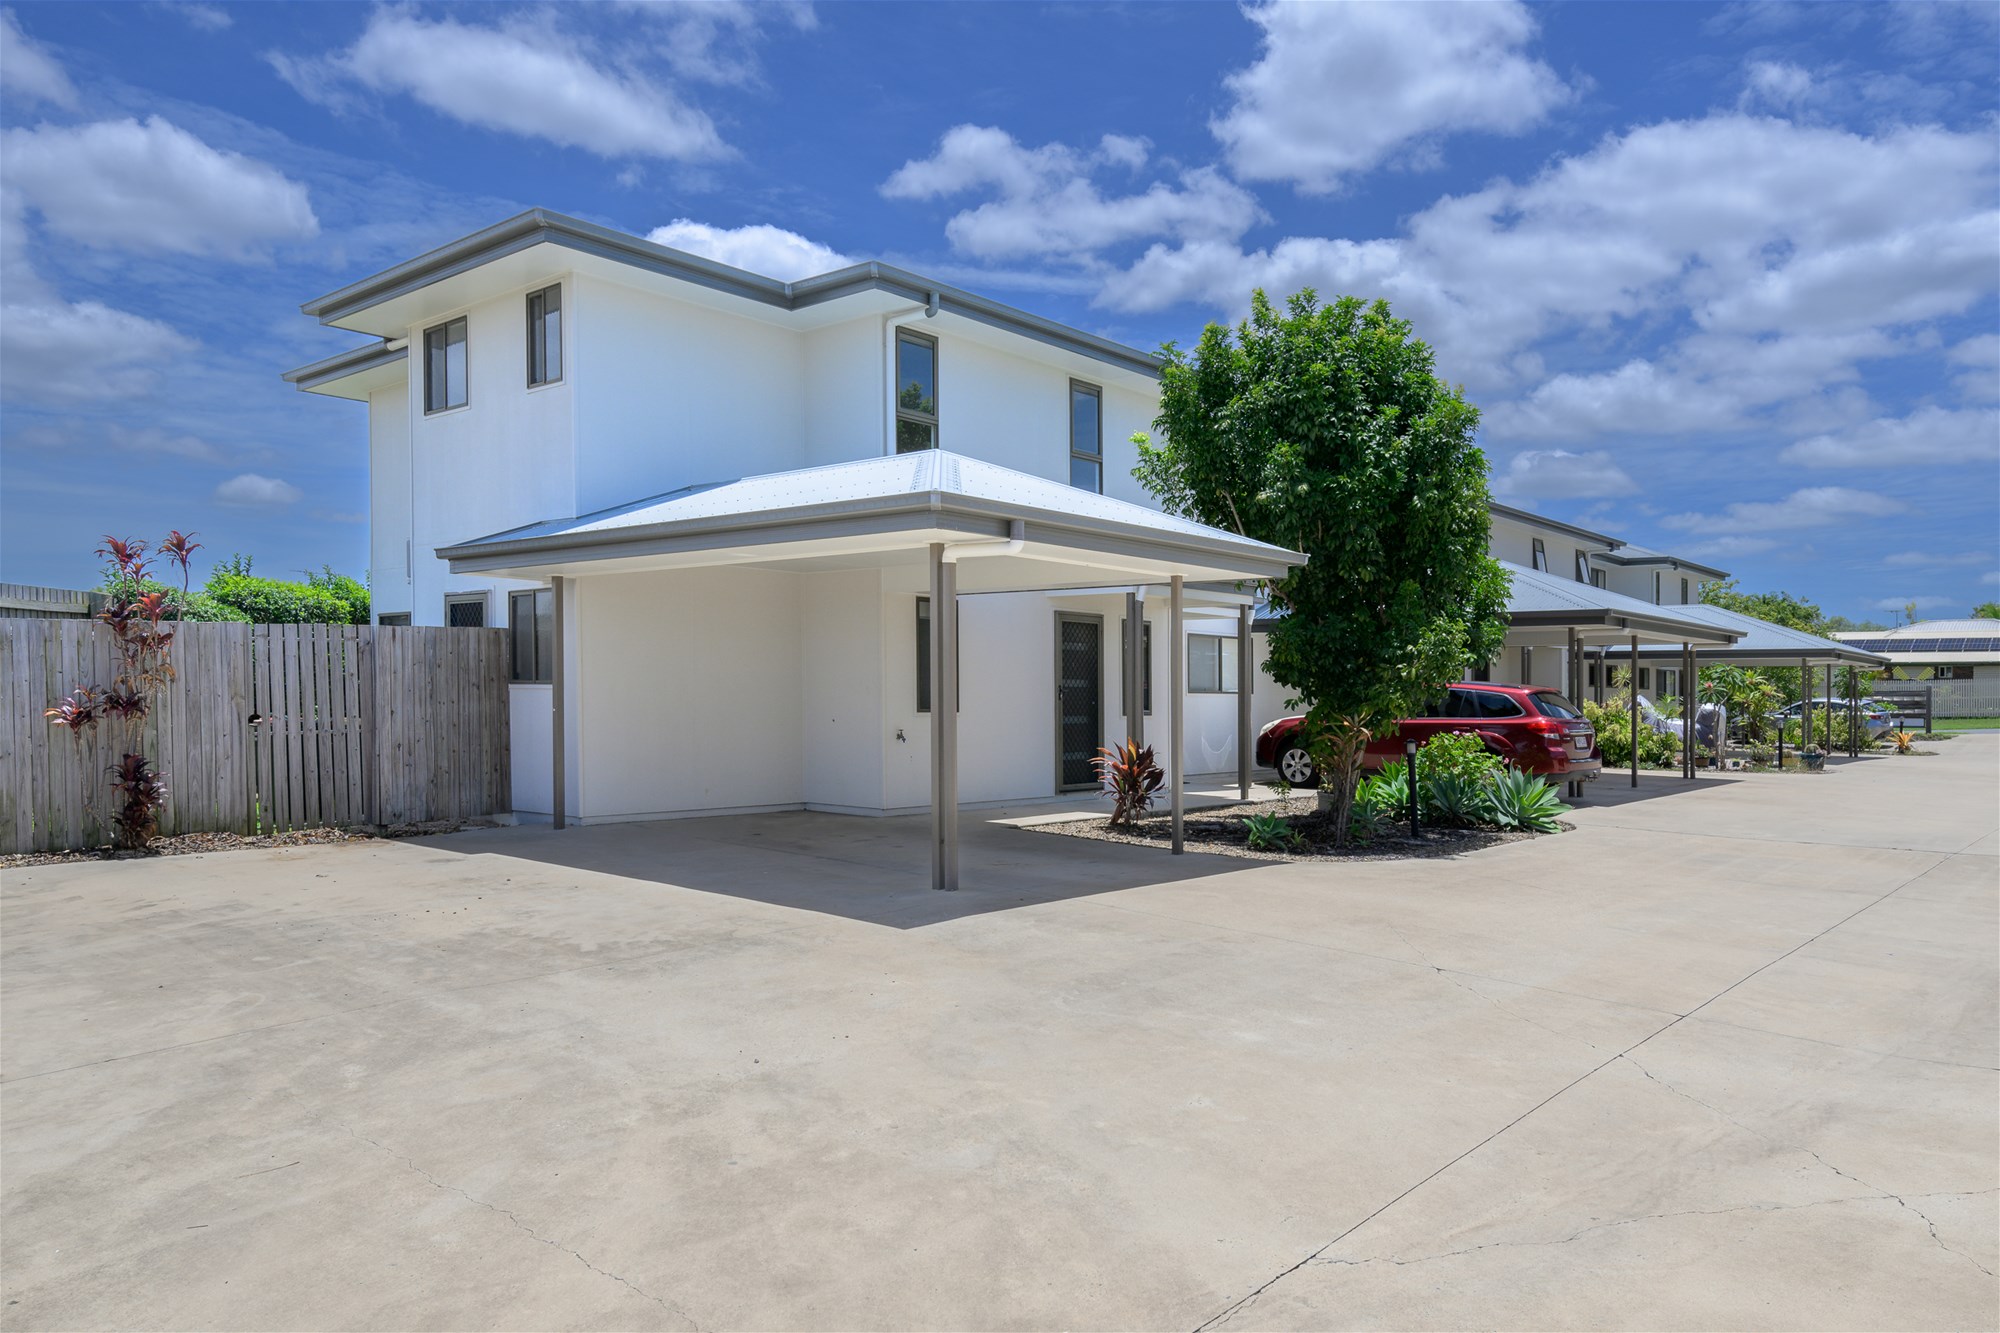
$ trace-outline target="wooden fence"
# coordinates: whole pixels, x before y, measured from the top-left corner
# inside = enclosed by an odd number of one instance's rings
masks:
[[[139,746],[165,772],[169,793],[159,829],[164,834],[218,831],[250,833],[325,825],[391,825],[488,815],[509,809],[508,648],[505,630],[191,622],[178,628],[173,651],[176,678],[157,694]],[[0,618],[0,853],[91,846],[106,843],[114,799],[107,775],[125,741],[121,724],[107,721],[78,739],[47,722],[42,711],[80,685],[109,686],[118,671],[113,632],[94,621]]]

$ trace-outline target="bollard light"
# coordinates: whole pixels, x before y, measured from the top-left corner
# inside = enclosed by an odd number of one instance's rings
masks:
[[[1419,804],[1417,771],[1416,762],[1419,746],[1415,739],[1406,739],[1403,744],[1406,767],[1408,798],[1408,809],[1411,835],[1413,839],[1419,836]]]

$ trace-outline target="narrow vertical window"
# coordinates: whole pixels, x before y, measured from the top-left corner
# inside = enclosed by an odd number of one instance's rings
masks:
[[[1531,684],[1533,663],[1532,648],[1524,646],[1521,650],[1521,658],[1519,683],[1524,684]]]
[[[1590,572],[1590,585],[1597,588],[1607,588],[1607,573],[1604,569],[1593,567]]]
[[[1538,571],[1547,572],[1549,568],[1547,555],[1543,538],[1532,538],[1532,568]]]
[[[1690,584],[1688,579],[1682,578],[1680,581],[1680,602],[1685,605],[1690,603]]]
[[[561,286],[555,285],[530,294],[527,299],[528,344],[527,353],[527,383],[534,386],[561,381],[563,374]]]
[[[1660,572],[1655,571],[1653,582],[1653,600],[1656,605],[1662,604],[1662,590],[1663,576]]]
[[[1100,493],[1103,489],[1102,416],[1101,390],[1096,386],[1076,381],[1070,381],[1070,484],[1078,488]]]
[[[896,346],[896,452],[902,453],[938,448],[937,373],[937,342],[927,336],[904,329],[898,329]]]
[[[1578,547],[1575,552],[1575,580],[1586,584],[1590,582],[1590,564],[1588,552]]]
[[[916,622],[917,712],[924,713],[931,711],[932,702],[931,671],[931,602],[928,596],[918,596],[916,600]],[[962,712],[962,674],[957,704]]]
[[[544,588],[512,592],[509,596],[509,626],[514,681],[527,683],[549,683],[553,677],[553,623],[552,590]]]
[[[467,400],[467,320],[461,317],[426,331],[424,335],[425,355],[425,396],[426,412],[437,412],[466,405]]]

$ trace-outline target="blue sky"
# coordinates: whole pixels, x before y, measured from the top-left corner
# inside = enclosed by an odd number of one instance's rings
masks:
[[[864,5],[608,4],[556,7],[32,3],[6,9],[0,44],[0,578],[66,586],[93,583],[98,536],[194,527],[215,557],[241,550],[269,573],[366,565],[364,408],[296,394],[278,372],[355,343],[300,316],[299,302],[532,205],[552,207],[786,278],[880,257],[1143,347],[1194,340],[1205,321],[1241,315],[1252,287],[1388,297],[1477,404],[1500,499],[1732,569],[1749,589],[1791,589],[1851,618],[1961,614],[2000,585],[2000,5]]]

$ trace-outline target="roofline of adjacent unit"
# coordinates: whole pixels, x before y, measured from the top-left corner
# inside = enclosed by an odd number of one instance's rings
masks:
[[[560,213],[534,208],[301,305],[302,311],[325,325],[538,244],[553,244],[790,312],[870,291],[883,291],[1156,379],[1164,363],[1160,357],[887,264],[872,261],[790,283],[772,279]]]

